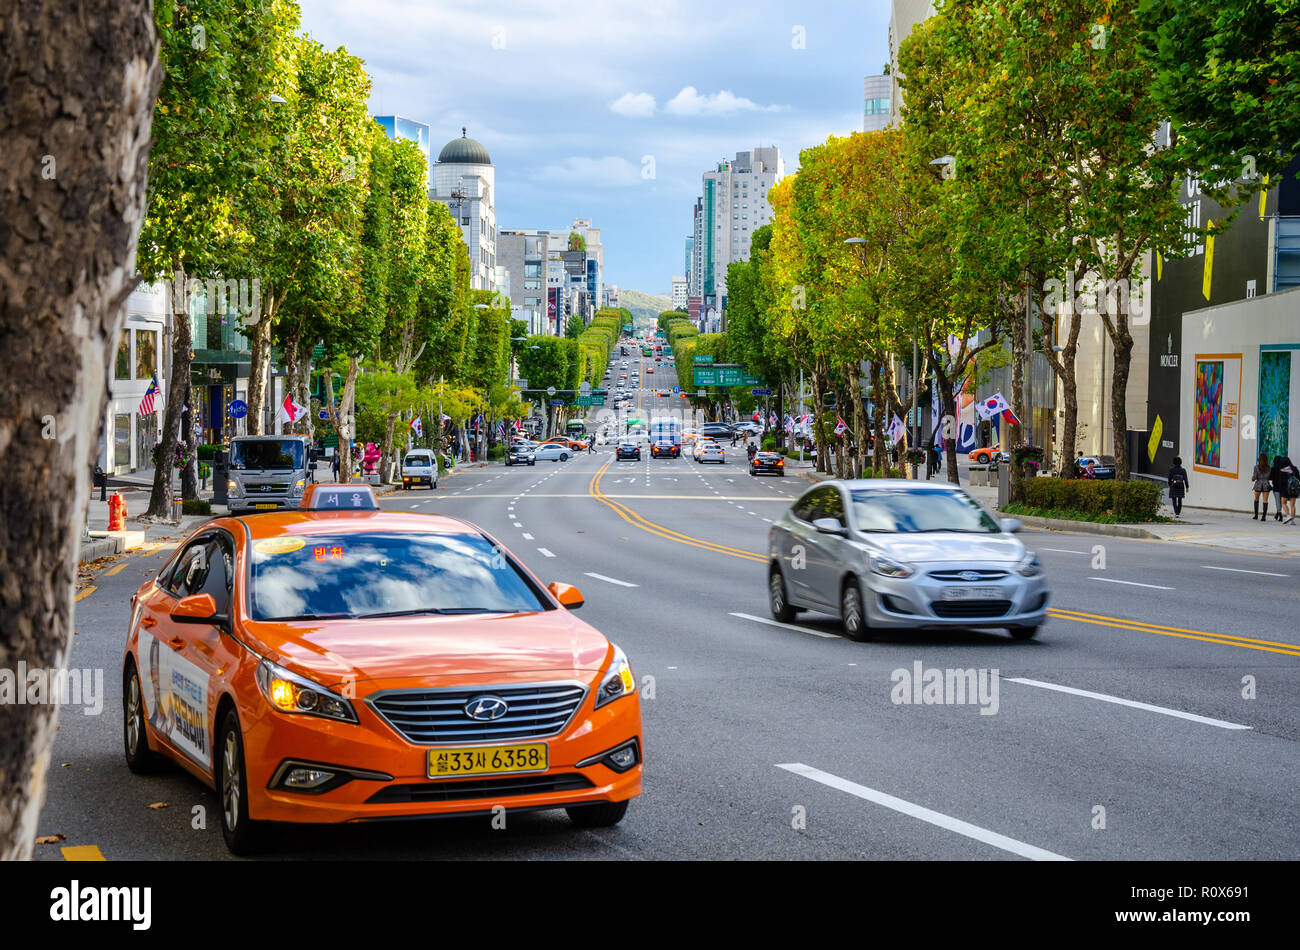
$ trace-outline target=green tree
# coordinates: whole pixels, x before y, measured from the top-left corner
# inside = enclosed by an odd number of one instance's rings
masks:
[[[1161,112],[1172,121],[1175,151],[1184,166],[1202,179],[1203,190],[1228,208],[1275,181],[1300,150],[1300,5],[1291,0],[1142,0],[1137,5],[1138,46],[1153,69],[1150,91]]]

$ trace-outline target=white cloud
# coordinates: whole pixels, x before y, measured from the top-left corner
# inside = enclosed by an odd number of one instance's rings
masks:
[[[628,92],[610,104],[609,108],[614,112],[623,116],[639,118],[651,117],[654,113],[656,104],[654,96],[648,93],[632,93]]]
[[[600,158],[570,157],[542,168],[535,176],[540,180],[555,183],[580,185],[590,187],[616,187],[640,184],[644,181],[640,166],[618,156],[606,156]]]
[[[765,111],[770,112],[786,110],[788,106],[775,105],[761,106],[746,98],[735,96],[729,89],[712,94],[701,95],[694,86],[687,86],[665,105],[665,111],[682,116],[711,116],[726,115],[738,112]]]

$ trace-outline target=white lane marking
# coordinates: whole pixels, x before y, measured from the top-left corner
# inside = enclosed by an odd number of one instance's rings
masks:
[[[522,535],[523,539],[528,540],[534,540],[534,536],[529,533],[525,532]]]
[[[729,612],[732,616],[768,625],[825,638],[836,638],[835,634],[806,628],[791,624],[780,622],[770,619],[739,612]]]
[[[1086,555],[1088,552],[1065,549],[1048,548],[1044,547],[1036,550],[1049,551],[1057,553],[1066,553],[1082,555]]]
[[[601,574],[593,572],[584,572],[586,576],[601,580],[615,585],[632,588],[640,586],[637,584],[624,581]]]
[[[1175,590],[1175,588],[1159,585],[1154,585],[1108,578],[1097,577],[1093,576],[1090,580],[1121,584],[1129,586],[1135,586],[1153,589],[1166,590]]]
[[[766,523],[770,523],[769,524],[773,523],[772,519],[765,518],[761,519]]]
[[[522,527],[522,523],[518,522],[513,522],[513,527],[517,528],[521,528]]]
[[[1031,860],[1069,861],[1069,858],[1026,843],[850,781],[801,763],[777,764],[777,767],[898,812]]]
[[[1230,730],[1250,730],[1250,726],[1228,722],[1168,708],[1061,685],[1025,678],[1008,678],[1009,681],[1093,699],[1183,719]]]
[[[556,555],[545,548],[539,547],[537,550],[546,557],[550,558],[554,558]]]
[[[1206,566],[1202,565],[1203,569],[1207,569],[1221,571],[1251,574],[1263,576],[1280,577],[1288,577],[1289,575],[1279,573],[1228,568],[1226,567]]]

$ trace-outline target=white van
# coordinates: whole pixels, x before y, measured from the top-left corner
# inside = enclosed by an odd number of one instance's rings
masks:
[[[407,452],[402,463],[402,480],[404,489],[409,489],[416,485],[427,484],[432,490],[437,488],[438,469],[436,456],[432,450],[416,448]]]

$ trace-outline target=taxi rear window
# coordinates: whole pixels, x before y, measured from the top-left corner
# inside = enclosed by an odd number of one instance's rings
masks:
[[[372,533],[265,538],[252,543],[249,609],[253,620],[341,619],[428,614],[513,613],[549,609],[532,584],[499,549],[481,535],[469,534]]]

